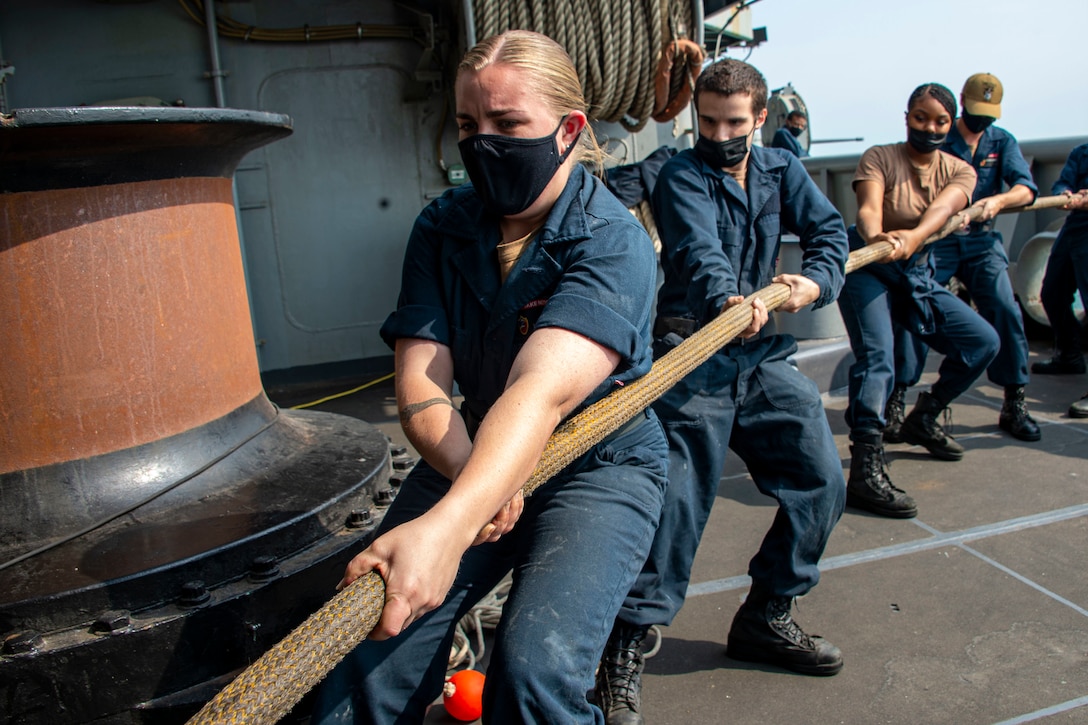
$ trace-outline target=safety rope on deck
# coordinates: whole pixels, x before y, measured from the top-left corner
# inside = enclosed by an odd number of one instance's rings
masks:
[[[385,586],[380,576],[373,570],[345,588],[238,676],[189,721],[190,725],[233,723],[274,723],[280,719],[374,628],[380,618],[385,599]],[[645,376],[610,394],[558,427],[549,439],[538,464],[522,490],[528,495],[641,411],[750,325],[752,313],[751,302],[758,297],[771,312],[790,297],[790,287],[776,282],[748,296],[744,304],[731,307],[656,362]],[[845,268],[847,273],[887,257],[894,247],[883,241],[851,252]],[[963,226],[965,220],[976,221],[982,209],[974,206],[953,216],[940,230],[925,241],[926,246]],[[1066,196],[1042,197],[1029,206],[1002,210],[1008,213],[1058,208],[1070,201]]]

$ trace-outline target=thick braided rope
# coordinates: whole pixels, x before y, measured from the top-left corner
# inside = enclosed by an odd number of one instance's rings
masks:
[[[381,577],[373,570],[340,592],[238,676],[200,710],[189,723],[276,723],[344,657],[367,636],[379,620],[384,605],[385,589]]]
[[[874,244],[851,252],[845,266],[845,273],[849,273],[870,263],[881,260],[886,257],[891,248],[889,244]],[[967,221],[976,222],[982,214],[982,207],[970,207],[950,217],[943,227],[924,241],[923,246],[931,244],[947,236],[964,225]],[[1000,214],[1008,214],[1059,208],[1068,203],[1069,198],[1058,195],[1037,198],[1031,205],[1003,209]]]
[[[641,412],[677,382],[708,359],[727,342],[733,339],[751,323],[752,315],[751,301],[762,299],[769,312],[790,298],[790,289],[786,284],[774,283],[748,296],[745,303],[728,309],[655,362],[651,372],[589,407],[557,428],[549,439],[540,461],[523,488],[524,494],[529,494],[610,434],[615,429]]]
[[[189,721],[190,725],[206,725],[214,723],[274,723],[281,718],[375,627],[385,602],[385,586],[379,575],[372,571],[343,590],[239,675]],[[557,428],[547,443],[540,460],[522,491],[527,495],[647,407],[652,402],[751,324],[751,301],[759,297],[770,312],[789,298],[789,286],[776,282],[748,296],[748,303],[731,307],[654,363],[648,374],[595,403]],[[877,243],[850,253],[846,266],[847,273],[887,257],[893,247],[889,243]],[[973,207],[953,216],[925,245],[946,236],[969,220],[977,220],[982,209]],[[1062,207],[1069,199],[1057,196],[1040,198],[1030,206],[1006,209],[1003,214]]]

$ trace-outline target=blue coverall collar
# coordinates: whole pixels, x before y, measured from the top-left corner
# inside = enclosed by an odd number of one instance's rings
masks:
[[[787,166],[787,161],[778,155],[758,146],[753,146],[750,150],[747,162],[748,166],[746,177],[747,192],[745,193],[733,177],[722,169],[713,167],[696,154],[699,159],[699,163],[717,179],[726,193],[742,204],[752,214],[758,213],[772,193],[777,193],[780,178]]]
[[[451,261],[461,273],[482,306],[493,315],[488,329],[495,327],[509,314],[513,314],[522,305],[544,292],[550,277],[542,268],[554,266],[555,262],[550,256],[537,253],[531,264],[518,264],[511,272],[506,285],[501,283],[495,253],[499,238],[498,224],[495,217],[486,212],[476,196],[472,194],[448,217],[444,227],[447,234],[464,240],[464,247],[451,256]],[[588,171],[579,164],[572,171],[571,176],[538,233],[536,241],[544,249],[556,244],[576,242],[591,238],[583,197],[587,188],[592,188],[592,180]],[[525,279],[527,267],[533,271],[536,280]],[[532,244],[523,254],[535,255]]]
[[[973,156],[970,147],[962,135],[956,123],[953,123],[944,147],[963,160],[974,165],[974,158],[987,153],[991,145],[994,134],[994,127],[990,126],[983,130]]]
[[[556,201],[538,235],[540,242],[545,245],[559,242],[580,241],[591,236],[585,213],[585,204],[582,195],[590,180],[590,173],[580,164],[576,164],[566,185]],[[497,219],[485,210],[475,194],[466,195],[462,203],[447,218],[449,226],[448,233],[463,240],[466,244],[485,248],[487,254],[491,253],[499,242]],[[487,233],[481,234],[480,229],[485,229]]]
[[[787,161],[777,153],[770,152],[760,147],[756,147],[750,152],[747,180],[747,186],[749,211],[751,218],[755,218],[765,205],[770,197],[780,193],[781,179],[787,167]]]

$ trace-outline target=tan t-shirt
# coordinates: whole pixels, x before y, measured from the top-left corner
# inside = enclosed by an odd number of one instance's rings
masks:
[[[497,256],[500,272],[501,280],[503,285],[510,273],[529,243],[539,230],[539,226],[528,234],[521,238],[505,243],[500,243],[497,247]]]
[[[870,147],[861,157],[853,178],[853,184],[865,180],[876,181],[884,185],[883,206],[883,230],[888,231],[899,229],[914,229],[927,208],[944,188],[951,186],[961,189],[969,203],[973,192],[977,176],[971,165],[942,151],[927,166],[919,167],[910,159],[907,144],[902,143]]]

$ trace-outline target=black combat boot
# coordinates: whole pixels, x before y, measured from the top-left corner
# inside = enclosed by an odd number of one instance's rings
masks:
[[[886,404],[884,415],[886,423],[883,433],[884,442],[893,444],[903,442],[901,428],[905,413],[905,400],[906,386],[896,384]]]
[[[1065,375],[1072,374],[1084,374],[1086,370],[1085,358],[1078,347],[1067,351],[1059,349],[1050,359],[1033,363],[1031,367],[1031,372],[1037,374]]]
[[[893,485],[887,474],[883,445],[876,443],[864,443],[858,442],[851,446],[851,461],[850,472],[847,484],[847,505],[891,518],[910,518],[917,515],[917,507],[913,498]]]
[[[1069,418],[1088,418],[1088,392],[1080,399],[1072,403],[1068,411]]]
[[[964,452],[963,447],[944,431],[938,420],[945,407],[936,397],[929,393],[922,392],[910,414],[905,419],[901,429],[904,442],[925,447],[935,457],[943,460],[954,461],[962,459]]]
[[[649,629],[630,625],[617,620],[605,647],[597,672],[595,689],[597,701],[604,714],[606,725],[643,725],[644,721],[641,715],[641,675],[644,665],[642,643]]]
[[[836,674],[842,669],[843,661],[840,649],[819,636],[806,634],[790,615],[792,599],[787,597],[771,597],[761,596],[752,591],[735,615],[727,640],[727,656],[737,660],[772,664],[801,674],[827,676]]]
[[[999,418],[999,427],[1016,438],[1025,441],[1037,441],[1041,439],[1041,433],[1040,428],[1028,412],[1026,407],[1024,386],[1020,385],[1005,386],[1004,401]]]

